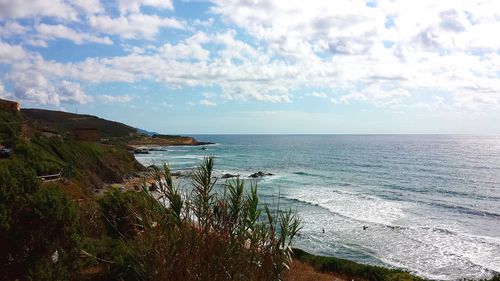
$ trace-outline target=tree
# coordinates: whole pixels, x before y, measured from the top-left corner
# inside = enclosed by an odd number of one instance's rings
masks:
[[[26,168],[17,161],[7,161],[0,164],[0,249],[0,279],[5,280],[69,280],[73,274],[77,274],[79,265],[77,257],[79,250],[78,243],[79,239],[77,230],[78,214],[75,205],[56,187],[41,187],[39,182],[32,170]]]

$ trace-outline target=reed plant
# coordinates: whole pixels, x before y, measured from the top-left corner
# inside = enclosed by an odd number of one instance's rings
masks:
[[[119,192],[111,193],[101,200],[105,216],[111,229],[122,242],[122,251],[120,258],[109,257],[115,260],[114,271],[115,277],[126,280],[281,280],[285,271],[292,263],[292,242],[300,228],[300,220],[290,211],[277,210],[275,217],[269,208],[259,202],[256,184],[246,185],[244,180],[237,178],[223,183],[221,188],[214,190],[217,179],[213,174],[214,161],[213,157],[207,157],[199,164],[192,177],[192,192],[182,192],[178,186],[174,186],[170,169],[166,164],[161,168],[151,168],[150,173],[154,181],[151,188],[144,183],[142,193],[131,192],[129,196]],[[120,208],[110,208],[105,202],[120,202]],[[150,189],[157,190],[151,194]],[[125,200],[121,197],[130,197]]]

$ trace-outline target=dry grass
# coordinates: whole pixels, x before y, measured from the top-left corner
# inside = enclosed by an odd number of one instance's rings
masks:
[[[286,281],[346,281],[350,279],[345,279],[334,275],[334,274],[323,273],[318,271],[310,265],[296,259],[295,258],[289,271],[285,272],[284,279]]]

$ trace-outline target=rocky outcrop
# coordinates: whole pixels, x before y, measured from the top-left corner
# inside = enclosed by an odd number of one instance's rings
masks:
[[[267,176],[271,176],[274,174],[270,173],[265,173],[261,171],[254,173],[248,176],[251,178],[257,178]]]
[[[222,175],[221,178],[224,179],[239,177],[241,175],[237,174],[234,174],[226,173]]]

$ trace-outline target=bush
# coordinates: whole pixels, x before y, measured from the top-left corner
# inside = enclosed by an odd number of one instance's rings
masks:
[[[53,187],[41,188],[33,171],[24,167],[18,161],[10,161],[0,164],[0,218],[0,267],[0,279],[5,280],[66,280],[74,276],[78,271],[79,265],[77,257],[78,253],[78,238],[77,229],[78,216],[75,205],[57,188]]]

